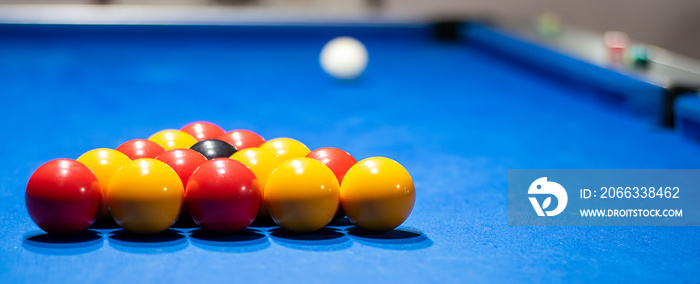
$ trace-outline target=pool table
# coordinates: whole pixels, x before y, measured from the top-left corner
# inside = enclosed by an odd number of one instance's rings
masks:
[[[508,227],[507,216],[508,169],[673,169],[700,168],[700,145],[657,123],[665,90],[638,77],[585,62],[492,26],[476,23],[450,26],[419,23],[321,24],[280,25],[96,25],[0,24],[0,118],[5,132],[0,153],[0,280],[5,283],[363,283],[688,283],[700,281],[700,227]],[[74,158],[96,147],[116,148],[120,143],[200,120],[214,122],[227,130],[248,128],[267,138],[293,137],[313,149],[328,146],[342,148],[359,159],[381,155],[398,161],[411,173],[416,189],[416,204],[409,218],[397,230],[372,235],[355,228],[346,220],[335,221],[321,231],[309,234],[290,234],[269,223],[257,223],[239,234],[216,236],[182,223],[163,234],[140,238],[109,224],[101,224],[80,235],[65,238],[46,235],[29,218],[24,201],[24,189],[31,173],[44,163],[55,158]],[[318,63],[321,47],[331,38],[344,35],[358,38],[369,50],[369,65],[360,78],[348,81],[334,79],[323,72]]]

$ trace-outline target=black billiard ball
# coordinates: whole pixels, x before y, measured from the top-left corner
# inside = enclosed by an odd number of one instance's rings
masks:
[[[238,151],[233,145],[221,140],[215,139],[209,139],[198,142],[189,148],[200,153],[210,160],[216,158],[229,157]]]

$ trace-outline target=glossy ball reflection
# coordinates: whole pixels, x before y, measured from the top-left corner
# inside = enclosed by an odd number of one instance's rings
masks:
[[[217,158],[229,157],[238,151],[233,145],[221,140],[215,139],[209,139],[207,140],[200,141],[189,148],[198,152],[204,156],[209,160]]]
[[[305,145],[299,141],[294,139],[288,138],[277,138],[268,141],[261,145],[260,148],[269,150],[279,156],[283,160],[288,160],[294,158],[303,157],[310,153],[310,149]]]
[[[269,176],[264,191],[264,203],[268,208],[270,215],[276,223],[285,229],[296,232],[309,232],[321,229],[331,221],[337,211],[339,203],[339,185],[332,171],[320,162],[310,158],[302,157],[288,160],[279,165]]]
[[[187,149],[196,143],[197,143],[197,139],[191,135],[187,133],[182,131],[169,129],[157,132],[147,139],[160,145],[167,150],[182,148]]]
[[[94,222],[102,198],[97,178],[88,167],[74,160],[66,159],[57,159],[46,163],[37,169],[30,178],[27,184],[25,195],[26,208],[32,221],[49,234],[68,234],[80,232],[88,228]]]
[[[181,131],[185,132],[191,135],[199,141],[210,139],[215,139],[224,134],[226,131],[217,125],[210,122],[202,121],[193,122],[182,127]]]
[[[165,231],[177,220],[183,203],[184,191],[183,185],[178,175],[173,169],[163,162],[153,159],[136,159],[115,173],[110,183],[105,201],[110,208],[115,221],[126,230],[142,234],[153,234]]]
[[[347,216],[356,225],[364,229],[375,231],[387,231],[395,228],[402,224],[409,216],[413,208],[415,200],[414,184],[410,175],[406,169],[396,161],[382,157],[372,157],[360,161],[349,169],[340,188],[341,205]]]
[[[145,139],[136,139],[125,142],[115,149],[123,153],[127,156],[132,160],[143,158],[154,158],[166,151],[163,147],[156,143]]]
[[[258,147],[265,143],[265,139],[257,133],[247,130],[239,129],[230,131],[218,137],[217,139],[230,143],[240,151],[241,150],[249,148]]]
[[[228,233],[243,230],[253,222],[258,212],[262,200],[262,196],[257,179],[251,170],[241,162],[226,158],[220,158],[205,162],[194,172],[188,181],[185,200],[191,215],[195,222],[205,230]]]

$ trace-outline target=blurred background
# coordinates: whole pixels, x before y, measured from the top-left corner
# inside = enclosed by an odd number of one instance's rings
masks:
[[[500,23],[533,19],[546,12],[557,14],[565,26],[571,26],[602,33],[609,30],[624,31],[632,39],[649,44],[660,46],[680,54],[700,59],[700,1],[694,0],[536,0],[434,0],[430,1],[416,0],[347,0],[339,1],[317,0],[0,0],[0,22],[18,22],[38,20],[59,21],[71,18],[88,19],[127,19],[140,20],[149,18],[173,20],[179,17],[201,22],[211,18],[229,18],[233,20],[305,19],[322,21],[326,20],[389,19],[419,20],[449,18],[484,18]]]

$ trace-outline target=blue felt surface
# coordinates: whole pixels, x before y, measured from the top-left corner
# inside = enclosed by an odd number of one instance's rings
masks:
[[[699,168],[700,147],[670,130],[658,128],[590,97],[602,96],[598,89],[569,84],[534,71],[483,46],[432,41],[426,28],[214,27],[0,26],[0,116],[5,134],[0,151],[4,161],[0,166],[0,277],[3,282],[67,282],[133,283],[152,281],[162,283],[252,282],[381,283],[471,282],[684,283],[700,281],[700,227],[507,227],[507,170],[518,168]],[[156,238],[138,239],[119,230],[103,229],[69,240],[57,240],[41,234],[25,212],[23,191],[30,174],[42,163],[58,157],[74,158],[95,147],[115,147],[129,139],[146,137],[164,128],[176,128],[195,120],[210,120],[227,129],[246,128],[270,138],[282,136],[297,138],[312,148],[338,146],[361,158],[378,155],[391,157],[404,165],[415,179],[417,198],[413,213],[399,230],[380,236],[361,234],[342,223],[311,236],[290,236],[272,227],[255,227],[237,236],[217,237],[189,229],[176,229]],[[321,46],[334,35],[354,35],[368,46],[371,61],[362,79],[343,83],[327,77],[317,64]]]
[[[697,94],[687,94],[689,95],[682,96],[676,99],[674,103],[674,110],[677,132],[682,135],[697,142],[700,142],[700,96]]]

